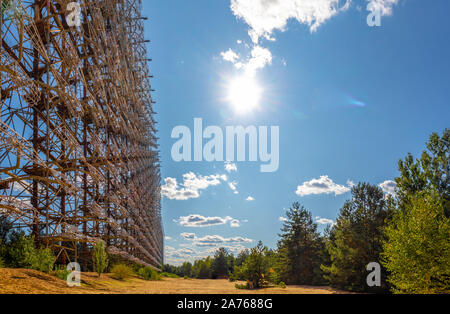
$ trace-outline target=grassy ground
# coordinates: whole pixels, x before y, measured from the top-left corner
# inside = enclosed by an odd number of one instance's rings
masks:
[[[77,287],[71,288],[63,281],[53,276],[32,270],[16,269],[0,269],[0,294],[250,294],[333,294],[342,292],[326,287],[289,286],[285,289],[276,287],[250,291],[246,290],[239,290],[234,287],[235,283],[232,283],[227,280],[211,280],[179,279],[165,278],[161,281],[145,281],[138,278],[131,278],[125,281],[116,280],[105,274],[98,278],[97,274],[91,273],[82,273],[82,287]]]

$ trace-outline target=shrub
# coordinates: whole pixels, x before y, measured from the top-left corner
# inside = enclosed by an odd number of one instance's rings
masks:
[[[42,272],[49,273],[53,270],[54,265],[55,261],[55,258],[52,252],[49,248],[40,248],[42,249],[35,250],[35,253],[32,259],[32,261],[31,268]]]
[[[162,278],[163,277],[170,278],[180,278],[178,275],[165,272],[161,273]]]
[[[67,279],[71,272],[65,267],[63,266],[57,266],[55,270],[55,276],[62,280],[67,281]]]
[[[186,280],[190,278],[188,276],[184,276],[185,281]]]
[[[249,289],[249,285],[248,283],[244,284],[240,284],[236,283],[235,286],[236,289],[244,290]]]
[[[13,234],[10,241],[9,245],[6,246],[4,250],[9,266],[13,268],[28,268],[48,273],[52,272],[55,261],[55,258],[52,252],[49,248],[44,248],[36,249],[34,245],[34,237],[27,237],[22,233],[18,234]]]
[[[22,233],[18,234],[14,234],[9,244],[6,248],[6,254],[8,258],[8,263],[11,268],[31,268],[35,260],[36,250],[34,246],[34,241],[33,237],[27,237]]]
[[[3,268],[5,265],[4,261],[0,256],[0,268]]]
[[[148,271],[144,268],[146,267],[142,267],[137,270],[137,275],[143,279],[146,280],[150,280],[151,278],[151,272]]]
[[[287,286],[286,285],[282,280],[278,285],[280,288],[286,289]]]
[[[138,274],[141,277],[145,280],[149,280],[156,281],[161,279],[159,275],[155,270],[150,267],[144,267],[139,269]]]
[[[108,257],[106,252],[105,245],[104,241],[99,241],[95,246],[93,252],[93,257],[92,255],[94,269],[97,273],[100,278],[101,275],[107,267],[108,263]]]
[[[119,264],[112,267],[114,268],[111,269],[112,277],[115,279],[119,280],[123,280],[132,276],[133,274],[133,270],[127,265],[123,264]]]

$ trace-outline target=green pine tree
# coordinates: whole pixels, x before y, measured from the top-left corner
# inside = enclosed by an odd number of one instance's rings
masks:
[[[264,287],[265,284],[270,273],[270,268],[269,261],[266,257],[268,250],[260,240],[258,245],[250,250],[250,254],[246,260],[240,268],[240,276],[245,279],[248,283],[250,289],[256,289]]]
[[[369,263],[376,262],[380,262],[380,254],[382,251],[382,244],[385,221],[388,216],[390,211],[389,204],[386,199],[383,192],[379,187],[364,183],[361,183],[352,188],[352,199],[346,202],[341,211],[336,225],[330,230],[326,246],[331,258],[331,264],[322,266],[331,285],[339,288],[354,291],[365,291],[369,290],[366,281],[368,273],[366,267]],[[387,288],[383,279],[383,289]]]
[[[213,278],[224,277],[228,276],[229,266],[228,264],[229,260],[229,255],[228,251],[224,248],[219,248],[216,252],[211,264],[211,269]]]
[[[278,251],[277,262],[275,267],[278,275],[278,279],[289,284],[306,284],[313,285],[323,283],[323,274],[320,266],[324,262],[324,243],[317,229],[317,225],[313,221],[312,214],[298,203],[294,203],[293,205],[286,213],[287,220],[282,227],[280,236],[281,238],[278,244]]]

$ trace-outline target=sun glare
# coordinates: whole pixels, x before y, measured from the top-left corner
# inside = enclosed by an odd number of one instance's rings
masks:
[[[259,106],[261,95],[262,90],[253,76],[248,75],[244,75],[234,79],[230,81],[228,88],[228,100],[236,111],[241,114],[249,112],[253,110]]]

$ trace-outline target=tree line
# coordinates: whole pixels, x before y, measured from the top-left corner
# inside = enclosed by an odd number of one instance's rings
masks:
[[[269,249],[260,242],[255,248],[245,250],[235,256],[223,248],[218,249],[214,256],[192,263],[186,262],[179,266],[164,265],[164,270],[181,276],[204,279],[209,278],[228,278],[232,281],[238,280],[247,281],[246,288],[259,288],[268,284],[329,285],[341,289],[358,292],[429,293],[450,293],[450,190],[449,167],[450,130],[446,129],[441,137],[438,133],[432,134],[425,150],[417,160],[410,154],[398,163],[399,177],[395,179],[397,187],[395,196],[385,194],[381,188],[367,183],[360,183],[352,188],[351,197],[340,210],[336,223],[328,227],[324,234],[319,233],[311,212],[298,203],[294,203],[286,213],[287,218],[282,227],[276,249]],[[381,287],[369,287],[367,283],[368,270],[367,265],[374,262],[381,264]]]

